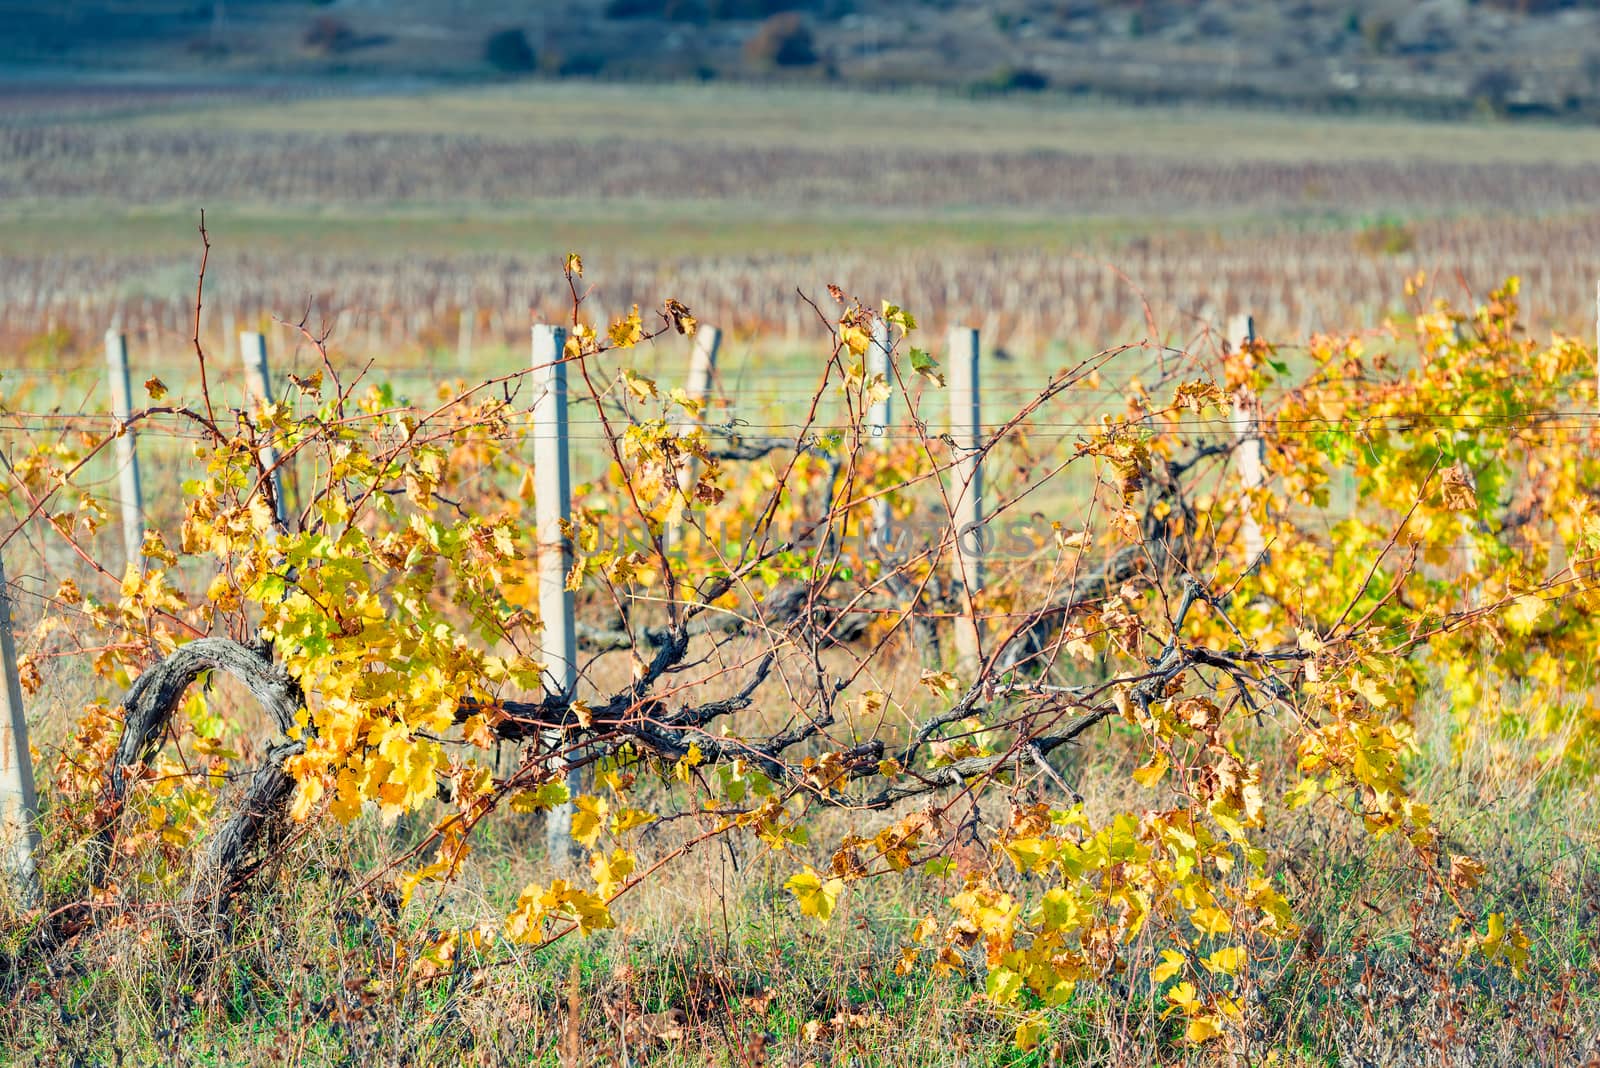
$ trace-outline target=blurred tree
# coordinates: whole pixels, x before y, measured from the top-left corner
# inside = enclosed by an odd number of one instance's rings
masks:
[[[506,28],[491,33],[485,41],[484,56],[486,61],[497,70],[507,73],[523,73],[535,69],[537,57],[523,30],[516,28]]]
[[[800,15],[791,12],[772,15],[745,44],[745,56],[751,63],[760,66],[799,67],[814,64],[817,60],[812,34]]]

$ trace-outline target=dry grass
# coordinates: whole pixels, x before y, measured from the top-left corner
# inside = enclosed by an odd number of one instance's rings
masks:
[[[1010,1048],[1010,1025],[975,1002],[983,974],[937,978],[920,968],[901,978],[888,969],[916,916],[938,910],[954,884],[925,875],[853,885],[828,927],[798,916],[780,883],[804,860],[739,844],[700,849],[623,901],[619,929],[536,952],[497,945],[431,978],[416,971],[405,950],[425,930],[473,924],[502,914],[523,884],[549,880],[536,820],[516,816],[490,827],[461,881],[400,908],[378,871],[418,830],[363,821],[347,831],[315,830],[289,843],[262,878],[246,909],[215,928],[196,922],[155,888],[138,888],[46,969],[35,964],[0,1035],[0,1047],[17,1062],[214,1064],[885,1065],[1205,1065],[1230,1063],[1217,1049],[1184,1049],[1156,1010],[1139,945],[1124,983],[1088,988],[1052,1016],[1052,1041],[1030,1055]],[[1438,712],[1422,712],[1427,744],[1412,770],[1420,795],[1433,804],[1446,848],[1480,857],[1489,870],[1473,904],[1519,917],[1534,943],[1525,975],[1458,961],[1449,952],[1451,907],[1417,885],[1409,864],[1341,816],[1322,812],[1289,827],[1270,868],[1298,905],[1306,936],[1258,964],[1246,993],[1248,1025],[1237,1041],[1248,1062],[1299,1065],[1577,1065],[1600,1053],[1600,843],[1595,834],[1600,808],[1590,790],[1542,772],[1537,752],[1509,738],[1451,755],[1456,731]],[[1135,756],[1114,729],[1088,742],[1067,770],[1096,811],[1138,804],[1127,775]],[[646,856],[666,853],[690,835],[693,821],[662,826],[640,842]],[[814,829],[819,844],[861,825],[834,814]],[[1252,743],[1271,749],[1270,729]]]

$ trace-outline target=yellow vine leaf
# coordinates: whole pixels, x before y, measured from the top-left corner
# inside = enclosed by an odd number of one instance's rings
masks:
[[[674,764],[674,776],[678,781],[686,784],[691,781],[693,769],[704,762],[704,758],[697,743],[691,743],[686,753]]]
[[[1189,982],[1181,982],[1167,992],[1167,999],[1172,1002],[1175,1007],[1186,1014],[1192,1014],[1200,1010],[1203,1004],[1193,984]]]
[[[1181,972],[1185,968],[1186,958],[1180,953],[1171,949],[1163,949],[1161,953],[1162,962],[1151,969],[1151,975],[1154,982],[1159,983],[1167,981]]]
[[[1047,1022],[1036,1017],[1028,1017],[1018,1024],[1015,1032],[1014,1041],[1016,1048],[1022,1051],[1028,1051],[1036,1048],[1049,1033],[1049,1026]]]
[[[644,334],[638,306],[634,304],[628,316],[611,324],[608,330],[608,335],[613,344],[621,348],[631,348],[644,338]]]
[[[1214,974],[1218,973],[1230,975],[1237,975],[1243,966],[1245,959],[1245,952],[1242,947],[1234,946],[1216,950],[1201,962],[1206,969]]]
[[[602,897],[610,898],[619,890],[636,868],[636,858],[626,850],[616,849],[609,856],[598,852],[591,857],[590,870]]]
[[[571,832],[574,839],[586,848],[593,849],[605,826],[606,818],[609,812],[609,804],[605,799],[584,794],[575,800]]]
[[[546,783],[532,791],[520,791],[510,797],[510,806],[514,812],[527,813],[542,811],[566,802],[571,798],[566,784],[558,780]]]
[[[1164,753],[1157,753],[1152,758],[1149,763],[1135,770],[1131,773],[1134,780],[1142,786],[1149,788],[1155,787],[1165,775],[1169,767],[1170,762]]]
[[[638,374],[630,369],[623,369],[620,374],[624,384],[637,400],[642,402],[658,398],[660,393],[654,380]]]
[[[1548,601],[1536,595],[1526,594],[1516,598],[1512,605],[1507,609],[1504,615],[1508,625],[1515,634],[1523,635],[1530,634],[1538,620],[1546,614],[1550,606]]]
[[[804,871],[793,876],[784,885],[795,897],[803,914],[813,916],[825,925],[832,916],[836,902],[844,887],[843,879],[835,878],[824,881],[816,871],[808,866]]]

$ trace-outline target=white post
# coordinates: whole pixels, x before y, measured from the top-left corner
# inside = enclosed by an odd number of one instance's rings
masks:
[[[1265,481],[1265,448],[1260,426],[1260,400],[1254,389],[1246,385],[1237,390],[1233,398],[1233,413],[1230,420],[1236,443],[1233,452],[1242,488],[1249,493],[1259,488]],[[1244,545],[1247,570],[1252,570],[1258,565],[1265,546],[1260,526],[1254,515],[1247,511],[1241,523],[1241,535]],[[1238,314],[1229,318],[1227,338],[1230,353],[1241,353],[1257,339],[1253,319],[1249,314]],[[1246,358],[1243,363],[1247,369],[1253,367],[1253,358]]]
[[[1472,539],[1474,533],[1487,529],[1481,521],[1475,520],[1468,524],[1463,538],[1459,543],[1462,577],[1476,575],[1478,564],[1476,546]],[[1466,604],[1469,609],[1475,609],[1482,604],[1482,585],[1481,581],[1466,587],[1464,591]],[[1456,473],[1463,477],[1475,500],[1477,495],[1476,476],[1469,466],[1462,464]],[[1465,340],[1465,332],[1461,323],[1456,323],[1453,332],[1453,340],[1457,345]],[[1449,356],[1451,344],[1447,342],[1439,346],[1438,356]]]
[[[979,334],[976,329],[956,327],[948,331],[949,383],[951,402],[950,433],[955,453],[953,523],[956,540],[953,580],[967,593],[974,593],[983,587],[983,491],[979,449],[984,443],[982,430],[979,367]],[[980,650],[980,621],[963,611],[956,620],[955,637],[958,661],[969,667],[977,662]]]
[[[467,368],[471,360],[477,316],[477,306],[470,302],[464,291],[460,302],[458,328],[457,357],[458,365],[463,369]]]
[[[0,663],[4,676],[0,697],[5,704],[0,741],[0,846],[3,850],[5,871],[23,908],[33,909],[43,902],[34,855],[39,847],[37,824],[38,813],[30,750],[15,649],[9,591],[3,565],[0,560]]]
[[[872,341],[867,350],[866,373],[869,389],[875,377],[881,375],[891,392],[895,384],[891,363],[892,337],[891,328],[885,320],[879,318],[874,321]],[[892,394],[869,404],[865,429],[873,446],[880,451],[886,451],[890,444],[889,431],[892,415]],[[880,497],[874,502],[872,544],[880,551],[890,549],[892,512],[887,497]]]
[[[691,398],[704,402],[708,400],[711,395],[722,333],[718,327],[702,324],[696,331],[691,355],[687,391]]]
[[[874,321],[872,341],[867,350],[866,374],[869,384],[876,375],[882,375],[891,390],[895,387],[890,362],[890,355],[892,348],[892,334],[888,323],[878,318]],[[888,432],[891,418],[891,395],[870,404],[867,420],[867,432],[877,447],[885,449],[889,446]]]
[[[548,688],[570,698],[575,695],[577,683],[576,643],[573,594],[565,586],[572,562],[571,544],[561,530],[571,514],[571,480],[568,429],[567,370],[563,357],[567,332],[559,326],[537,324],[532,327],[532,427],[539,604],[543,630],[542,651]],[[570,802],[550,810],[546,828],[547,851],[553,861],[572,857],[575,848],[571,832],[573,808]],[[565,769],[567,787],[574,797],[582,790],[580,771],[563,760],[556,767]]]
[[[694,336],[685,391],[688,397],[702,405],[700,414],[691,416],[686,413],[676,424],[676,432],[681,435],[704,424],[704,405],[709,403],[722,331],[715,327],[700,324]],[[698,477],[697,464],[691,456],[677,474],[677,485],[682,496],[663,531],[663,545],[669,552],[679,540],[684,514],[691,506],[692,494]]]
[[[266,339],[261,332],[244,331],[239,336],[248,394],[255,400],[263,404],[271,404],[273,400],[267,356]],[[287,507],[283,492],[282,472],[278,467],[278,454],[274,447],[267,445],[260,450],[260,459],[264,468],[270,472],[277,519],[280,525],[287,526]]]
[[[105,334],[105,347],[113,412],[121,431],[115,441],[121,503],[121,522],[126,564],[143,568],[142,548],[144,540],[141,485],[135,432],[126,427],[132,413],[132,397],[125,336],[113,328]]]
[[[704,405],[709,404],[722,332],[714,326],[701,325],[695,332],[686,387],[688,397],[702,405],[700,414],[692,417],[687,416],[679,422],[679,431],[683,432],[704,424]],[[694,464],[690,463],[679,472],[678,482],[681,492],[687,495],[692,492],[697,476]]]

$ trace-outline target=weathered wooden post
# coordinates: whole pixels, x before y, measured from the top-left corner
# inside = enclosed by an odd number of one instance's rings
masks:
[[[568,418],[567,369],[564,357],[566,330],[557,326],[537,324],[532,327],[531,379],[534,395],[532,407],[535,510],[540,614],[543,627],[542,648],[547,687],[571,700],[577,693],[577,658],[573,593],[565,585],[573,561],[571,545],[562,528],[571,515],[571,484]],[[574,809],[570,801],[550,810],[546,827],[547,850],[552,859],[569,859],[575,850],[570,828]],[[558,759],[557,770],[564,770],[568,790],[575,798],[583,786],[580,771],[567,759]],[[558,748],[565,743],[559,737],[552,740]]]
[[[118,435],[115,445],[121,503],[121,524],[126,563],[142,569],[143,561],[144,523],[142,513],[142,494],[135,432],[128,425],[133,405],[125,335],[112,328],[104,336],[113,414],[118,424]]]
[[[955,481],[952,508],[956,546],[952,579],[966,595],[974,594],[983,587],[984,542],[981,450],[984,443],[981,416],[979,357],[979,334],[976,329],[956,327],[949,330],[950,435],[955,457],[953,466]],[[959,663],[969,667],[977,663],[980,652],[981,623],[964,605],[955,622],[955,644]]]
[[[262,405],[273,403],[265,335],[258,332],[246,331],[240,333],[239,338],[248,394]],[[287,527],[287,505],[284,497],[282,474],[278,466],[278,452],[272,445],[265,445],[260,450],[260,461],[270,475],[277,519],[280,525]]]
[[[36,823],[38,812],[30,750],[14,641],[10,594],[3,563],[0,559],[0,669],[4,674],[0,697],[4,704],[0,743],[0,848],[3,852],[6,875],[23,907],[33,909],[43,902],[35,860],[39,842]]]
[[[1260,417],[1261,410],[1260,399],[1252,385],[1245,383],[1233,395],[1233,410],[1230,421],[1236,443],[1233,450],[1233,458],[1238,467],[1241,486],[1248,496],[1264,484],[1265,460],[1265,444],[1261,434]],[[1252,570],[1258,565],[1264,550],[1264,540],[1260,526],[1252,511],[1253,505],[1247,500],[1241,526],[1241,535],[1245,552],[1246,570]],[[1227,343],[1231,353],[1247,353],[1256,339],[1254,320],[1248,313],[1231,316],[1228,324]],[[1241,361],[1247,372],[1254,366],[1254,357],[1247,354]]]

